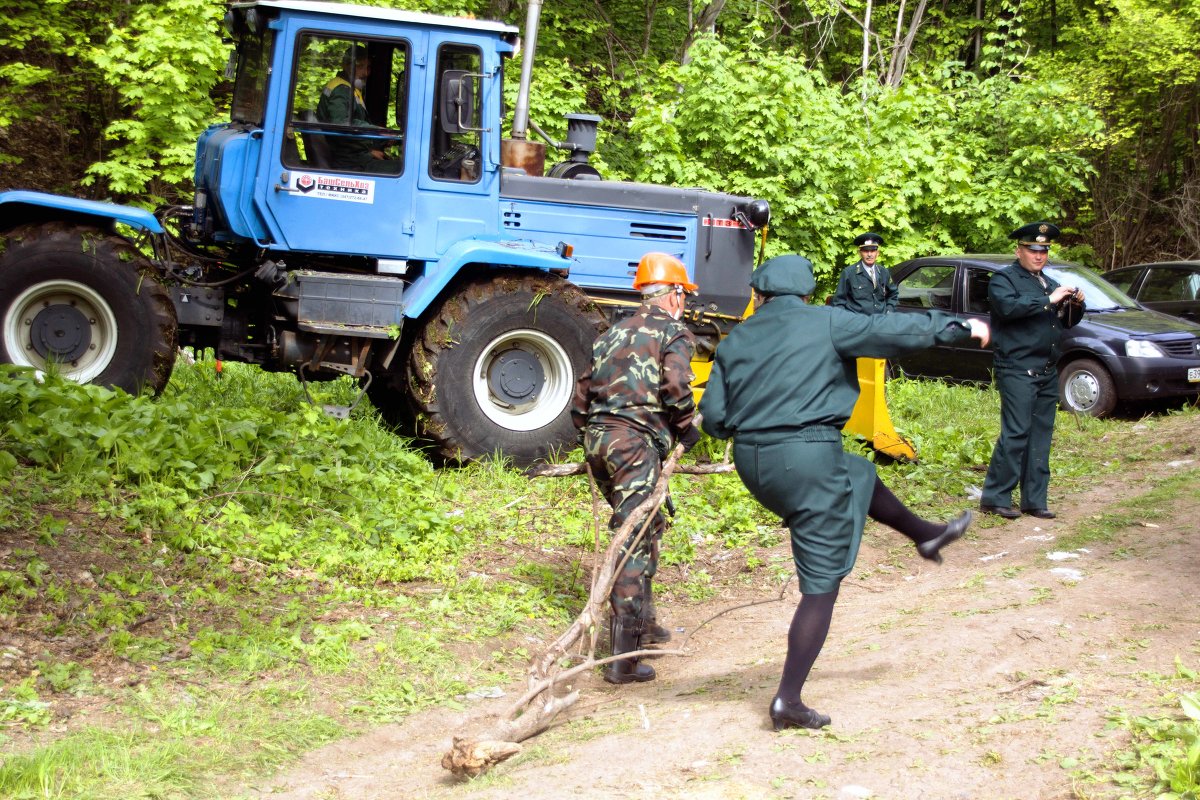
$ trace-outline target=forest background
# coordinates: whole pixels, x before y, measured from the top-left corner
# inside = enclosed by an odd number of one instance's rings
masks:
[[[693,185],[766,198],[775,212],[768,254],[796,250],[812,257],[825,284],[852,255],[846,241],[858,230],[877,229],[887,238],[889,262],[936,252],[1008,250],[1007,231],[1040,217],[1062,222],[1066,256],[1103,269],[1147,260],[1200,257],[1200,0],[600,0],[554,0],[543,11],[531,105],[533,118],[553,136],[565,133],[564,113],[590,112],[603,117],[597,165],[607,178]],[[0,35],[0,189],[35,189],[152,207],[163,202],[189,202],[195,139],[206,126],[227,119],[230,86],[223,69],[231,47],[220,32],[225,3],[204,0],[5,0]],[[523,23],[525,5],[514,0],[405,0],[374,5]],[[507,91],[515,97],[519,60],[508,72]]]

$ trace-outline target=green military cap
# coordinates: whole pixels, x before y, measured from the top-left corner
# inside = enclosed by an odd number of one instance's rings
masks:
[[[811,295],[816,287],[811,261],[803,256],[793,254],[777,256],[769,259],[756,269],[752,275],[750,285],[762,295],[794,295],[803,297]]]
[[[866,232],[859,235],[855,238],[853,243],[860,249],[877,249],[880,245],[884,244],[883,238],[880,234],[873,232]]]
[[[1060,235],[1059,227],[1047,222],[1039,221],[1022,226],[1009,234],[1009,238],[1017,240],[1019,244],[1027,247],[1031,250],[1038,252],[1048,252],[1050,248],[1050,243]]]

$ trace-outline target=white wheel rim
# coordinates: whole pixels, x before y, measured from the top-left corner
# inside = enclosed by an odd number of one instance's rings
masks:
[[[542,332],[530,329],[518,329],[495,338],[484,348],[472,371],[472,386],[475,399],[485,416],[497,425],[512,431],[532,431],[543,427],[554,421],[566,406],[573,393],[574,377],[570,360],[565,350],[556,340]],[[510,378],[507,383],[514,388],[514,394],[506,396],[493,390],[498,381],[504,384],[505,378],[500,373],[510,366],[522,373],[529,373],[530,358],[535,360],[541,371],[540,383],[525,374],[514,380]]]
[[[1100,392],[1098,379],[1089,372],[1076,372],[1068,379],[1066,395],[1070,405],[1074,408],[1081,411],[1088,411],[1096,405]]]
[[[11,363],[43,371],[55,363],[58,373],[82,384],[94,380],[108,368],[116,351],[118,336],[118,327],[115,316],[107,301],[91,288],[75,281],[55,280],[36,284],[22,291],[10,305],[3,321],[3,334]],[[51,353],[40,353],[34,337],[44,332],[47,324],[41,315],[58,307],[85,326],[88,342],[85,349],[70,361],[57,360]]]

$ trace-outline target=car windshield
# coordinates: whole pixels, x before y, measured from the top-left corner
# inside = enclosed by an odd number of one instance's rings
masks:
[[[1088,268],[1076,265],[1046,265],[1045,272],[1063,286],[1073,286],[1082,290],[1085,296],[1086,310],[1090,312],[1119,310],[1138,307],[1137,302]]]

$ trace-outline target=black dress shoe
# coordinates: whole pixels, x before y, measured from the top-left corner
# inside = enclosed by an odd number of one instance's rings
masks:
[[[1056,514],[1048,509],[1042,508],[1040,509],[1022,509],[1022,513],[1031,516],[1044,519],[1052,519],[1056,518]]]
[[[800,704],[795,705],[787,703],[780,698],[775,697],[769,709],[769,713],[775,731],[791,728],[819,729],[829,725],[831,721],[830,717]]]
[[[943,533],[933,539],[917,544],[918,553],[924,558],[935,562],[940,565],[943,561],[940,550],[947,545],[961,538],[971,523],[973,515],[969,510],[947,524]]]
[[[1016,519],[1021,516],[1020,512],[1010,506],[996,506],[980,504],[980,511],[989,514],[998,515],[1006,519]]]

